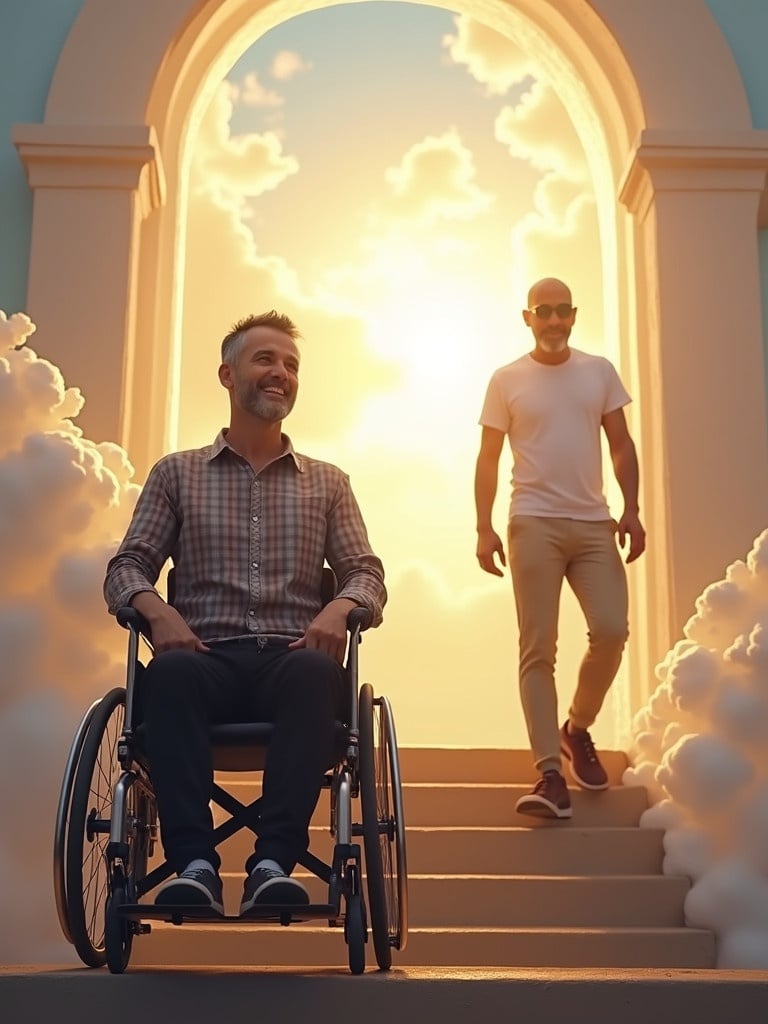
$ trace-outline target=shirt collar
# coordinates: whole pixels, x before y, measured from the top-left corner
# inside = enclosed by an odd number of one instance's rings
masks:
[[[210,449],[207,461],[212,461],[220,455],[223,450],[227,449],[233,452],[239,459],[241,457],[228,442],[226,438],[226,428],[222,428],[217,435]],[[298,472],[304,472],[304,460],[301,455],[295,452],[290,438],[285,434],[280,434],[284,445],[284,452],[278,459],[290,456]]]

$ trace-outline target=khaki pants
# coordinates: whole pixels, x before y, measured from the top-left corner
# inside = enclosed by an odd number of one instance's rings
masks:
[[[537,770],[561,769],[558,711],[554,674],[560,598],[563,579],[567,580],[583,611],[588,629],[588,648],[581,665],[568,717],[576,727],[589,728],[594,722],[619,667],[628,632],[628,600],[626,576],[615,538],[616,524],[613,520],[590,522],[569,519],[519,515],[510,520],[508,534],[510,564],[519,626],[519,675],[520,695]]]

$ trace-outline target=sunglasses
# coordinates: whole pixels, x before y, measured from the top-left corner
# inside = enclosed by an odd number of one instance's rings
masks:
[[[568,303],[561,303],[555,306],[548,304],[539,304],[528,311],[534,314],[540,319],[546,320],[550,318],[554,312],[559,319],[569,319],[576,311],[576,307]]]

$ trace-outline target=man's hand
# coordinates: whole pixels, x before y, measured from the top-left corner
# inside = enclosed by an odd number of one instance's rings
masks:
[[[492,528],[486,528],[478,531],[477,557],[482,570],[499,577],[504,575],[502,569],[496,565],[495,556],[498,556],[500,563],[502,567],[506,565],[504,550],[501,539]]]
[[[347,643],[347,616],[352,609],[357,606],[355,602],[346,598],[338,598],[326,604],[310,624],[302,637],[288,645],[291,650],[303,648],[319,650],[327,654],[339,663],[343,664]]]
[[[638,513],[625,511],[618,523],[617,533],[619,545],[622,549],[625,547],[627,538],[629,539],[629,549],[625,560],[628,565],[645,551],[646,538],[645,531],[640,521]]]
[[[191,630],[177,610],[150,591],[135,594],[130,604],[141,613],[150,625],[152,645],[155,655],[169,650],[188,649],[205,653],[211,650]]]

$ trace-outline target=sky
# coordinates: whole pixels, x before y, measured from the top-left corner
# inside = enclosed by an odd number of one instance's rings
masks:
[[[336,463],[349,474],[375,549],[384,561],[390,597],[383,629],[366,639],[364,669],[392,698],[403,737],[414,743],[526,745],[527,739],[517,697],[515,612],[510,583],[483,575],[475,559],[473,477],[483,396],[492,371],[531,348],[521,314],[529,285],[542,276],[559,275],[571,284],[580,313],[571,343],[588,351],[603,352],[600,243],[593,191],[583,151],[568,111],[531,59],[506,38],[447,10],[396,2],[336,6],[289,20],[258,39],[231,68],[208,109],[199,111],[189,143],[190,177],[178,447],[208,444],[229,416],[226,395],[215,380],[220,340],[237,318],[274,307],[292,316],[303,334],[299,399],[285,427],[299,451]],[[570,593],[564,595],[558,684],[567,707],[586,639],[583,623]],[[616,686],[594,735],[606,745],[627,739],[626,687]],[[495,527],[504,536],[511,461],[505,453],[499,477]]]

